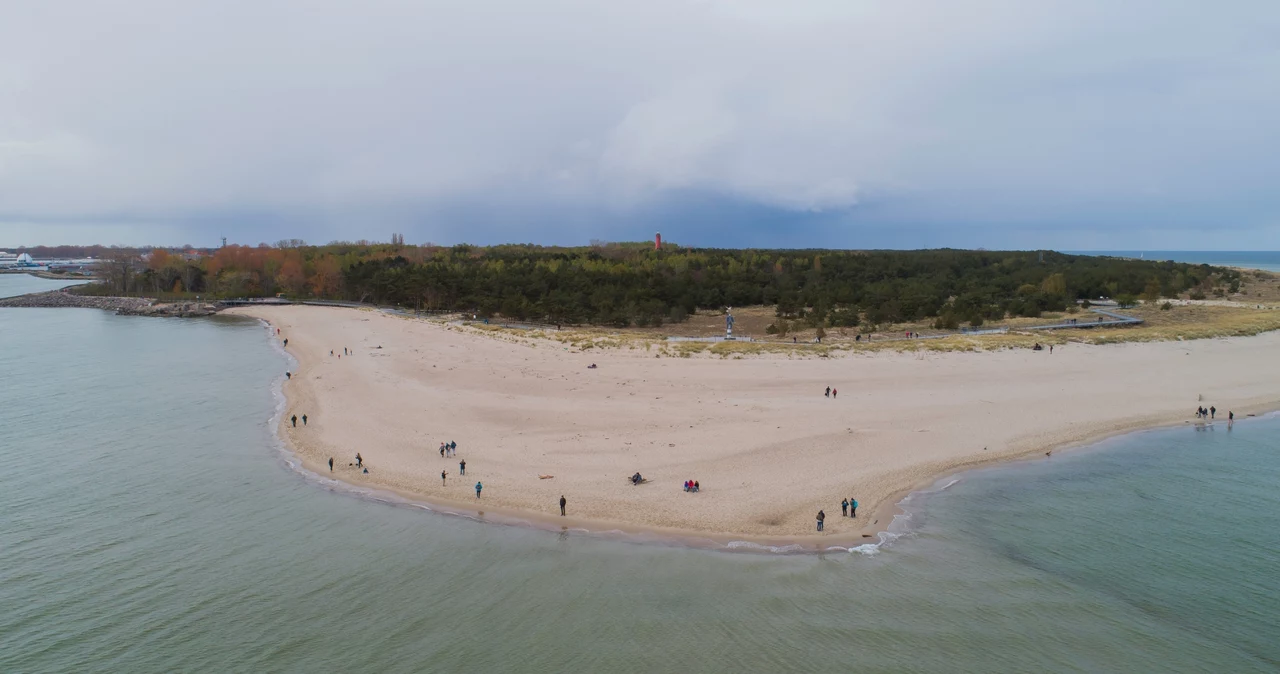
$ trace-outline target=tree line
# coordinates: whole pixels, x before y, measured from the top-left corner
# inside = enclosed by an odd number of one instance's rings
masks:
[[[1240,277],[1237,271],[1203,265],[1062,254],[1054,252],[940,250],[884,251],[706,249],[636,243],[567,247],[520,245],[439,247],[406,245],[340,242],[317,247],[290,240],[274,246],[230,246],[207,252],[153,250],[147,253],[116,252],[99,269],[103,283],[95,292],[134,294],[202,294],[211,297],[285,296],[371,302],[415,309],[457,311],[522,320],[626,326],[680,322],[696,310],[753,305],[775,306],[778,317],[837,327],[933,320],[941,327],[976,324],[1009,316],[1037,316],[1046,311],[1060,311],[1078,300],[1201,296],[1239,291]]]

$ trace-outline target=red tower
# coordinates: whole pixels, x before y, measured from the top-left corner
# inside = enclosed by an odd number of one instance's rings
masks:
[[[655,250],[661,250],[661,236],[660,232],[655,234]]]

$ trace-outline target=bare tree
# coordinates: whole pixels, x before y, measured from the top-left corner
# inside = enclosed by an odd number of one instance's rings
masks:
[[[136,278],[142,267],[142,261],[137,252],[129,249],[111,248],[102,258],[98,264],[97,272],[103,283],[114,292],[125,296],[137,291],[137,283]]]

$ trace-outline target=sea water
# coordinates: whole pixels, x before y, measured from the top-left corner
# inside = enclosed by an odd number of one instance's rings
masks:
[[[886,546],[805,554],[744,553],[619,540],[479,522],[394,503],[297,471],[273,435],[280,378],[289,363],[260,324],[247,319],[122,317],[92,309],[0,309],[0,672],[340,671],[345,672],[992,672],[1273,672],[1280,668],[1280,496],[1280,420],[1247,419],[1201,431],[1180,427],[1113,439],[1095,448],[950,477],[908,501],[911,533]],[[447,431],[447,418],[424,422]]]
[[[81,284],[87,282],[79,280],[60,280],[37,277],[29,274],[11,273],[0,274],[0,298],[33,293],[45,292],[73,285]]]

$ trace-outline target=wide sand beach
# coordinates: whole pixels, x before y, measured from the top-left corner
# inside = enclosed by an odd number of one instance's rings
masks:
[[[805,540],[815,536],[815,513],[826,511],[825,539],[852,541],[885,528],[901,495],[950,472],[979,464],[1022,457],[1052,460],[1044,452],[1129,430],[1194,421],[1196,406],[1217,406],[1219,427],[1230,409],[1238,416],[1275,407],[1280,400],[1280,332],[1242,338],[1097,346],[1071,344],[1049,351],[1013,350],[961,353],[852,353],[828,359],[769,354],[740,359],[658,357],[643,349],[585,351],[550,340],[508,340],[453,326],[365,310],[303,306],[263,307],[231,311],[265,320],[285,338],[299,368],[286,383],[287,416],[307,414],[308,423],[282,426],[281,435],[312,471],[328,473],[327,460],[334,457],[336,478],[436,502],[595,529],[654,530],[725,539]],[[841,517],[839,502],[849,496],[861,502],[857,519]],[[438,445],[451,440],[458,443],[457,458],[441,459]],[[370,470],[366,475],[351,465],[358,451]],[[683,492],[684,480],[699,480],[699,494]],[[559,518],[559,496],[567,497],[569,518]],[[638,471],[648,482],[632,487],[627,478]],[[473,487],[478,480],[485,486],[478,505]],[[823,396],[829,385],[839,397]]]

